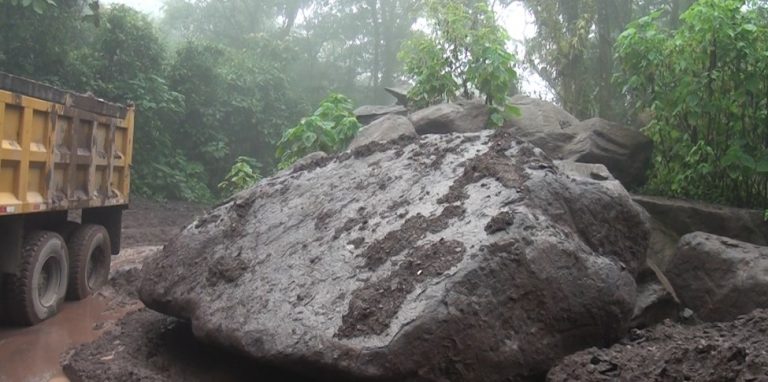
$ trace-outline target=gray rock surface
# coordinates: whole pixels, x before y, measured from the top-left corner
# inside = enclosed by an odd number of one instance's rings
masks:
[[[650,196],[638,195],[633,195],[633,200],[643,207],[658,221],[670,230],[679,236],[698,231],[705,232],[763,246],[768,245],[768,225],[763,218],[763,211],[733,208],[704,203]]]
[[[642,186],[646,180],[646,173],[650,165],[653,149],[653,141],[642,133],[599,118],[594,118],[579,123],[567,130],[575,135],[575,139],[562,149],[562,157],[578,162],[604,164],[613,175],[627,187]]]
[[[465,135],[431,135],[366,145],[304,170],[266,179],[193,223],[144,266],[140,297],[149,308],[190,321],[197,338],[225,346],[267,363],[321,375],[393,381],[496,381],[523,380],[542,376],[560,357],[591,345],[605,346],[623,334],[636,302],[634,277],[643,263],[649,234],[637,209],[624,189],[605,185],[603,181],[565,174],[537,148],[517,141],[507,130]]]
[[[481,131],[487,127],[489,116],[489,110],[485,104],[476,100],[471,101],[462,101],[455,103],[445,103],[431,106],[413,113],[409,116],[418,134],[422,135],[427,134],[473,133]]]
[[[759,246],[701,232],[695,232],[682,237],[678,246],[678,251],[668,266],[667,275],[682,303],[693,310],[700,319],[707,321],[728,321],[759,308],[768,308],[768,247]]]
[[[663,282],[660,281],[653,272],[643,272],[637,279],[637,297],[632,319],[630,325],[633,328],[646,328],[660,323],[667,319],[677,320],[682,309],[674,294],[670,292]]]
[[[417,136],[416,132],[413,125],[408,118],[398,115],[390,114],[379,119],[361,129],[355,138],[350,144],[348,149],[352,150],[372,142],[387,142],[395,139],[403,135],[410,136]]]
[[[396,105],[383,106],[379,105],[364,105],[354,110],[354,113],[359,123],[365,126],[385,116],[393,114],[403,116],[407,115],[407,110],[404,106]]]

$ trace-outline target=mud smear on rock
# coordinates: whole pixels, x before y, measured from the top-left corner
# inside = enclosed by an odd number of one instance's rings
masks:
[[[385,277],[353,292],[347,313],[342,317],[342,325],[337,332],[337,338],[348,338],[374,334],[381,334],[388,328],[391,321],[408,295],[412,292],[418,284],[441,275],[460,262],[466,252],[465,244],[454,240],[441,240],[432,244],[416,247],[397,269]]]
[[[490,235],[499,232],[506,230],[510,226],[514,224],[515,219],[513,214],[508,211],[504,211],[493,217],[491,219],[485,227],[485,232]]]
[[[413,248],[419,240],[423,239],[427,233],[438,233],[447,229],[451,220],[463,217],[466,212],[463,206],[453,205],[444,208],[440,215],[434,217],[428,218],[420,214],[411,217],[405,220],[400,228],[389,232],[381,239],[376,241],[365,249],[361,255],[365,260],[364,266],[369,270],[374,270],[381,266],[389,259],[399,255],[409,248]]]
[[[527,179],[525,175],[524,168],[532,159],[537,157],[530,146],[524,145],[520,146],[517,155],[515,156],[516,162],[512,162],[506,152],[511,149],[515,140],[512,134],[506,130],[499,130],[492,137],[488,151],[465,162],[463,174],[450,186],[448,194],[443,195],[437,202],[441,204],[448,204],[460,202],[469,198],[464,188],[468,185],[476,183],[485,178],[494,178],[507,188],[524,191],[524,184]]]

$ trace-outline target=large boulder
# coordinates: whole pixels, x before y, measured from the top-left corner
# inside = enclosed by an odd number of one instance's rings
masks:
[[[407,110],[404,106],[396,105],[385,106],[375,105],[364,105],[354,110],[354,114],[360,124],[367,125],[385,116],[394,114],[403,116],[407,115]]]
[[[418,134],[422,135],[427,134],[473,133],[481,131],[486,128],[490,114],[487,106],[481,102],[476,100],[474,101],[462,101],[455,103],[445,103],[432,106],[417,111],[411,114],[410,118]]]
[[[650,165],[653,149],[653,141],[642,133],[599,118],[593,118],[577,124],[568,130],[575,135],[575,139],[567,145],[562,148],[562,157],[578,162],[604,164],[613,175],[628,187],[640,186],[646,182],[646,173]]]
[[[760,310],[727,323],[710,323],[694,326],[684,326],[667,321],[656,327],[631,333],[629,337],[608,349],[591,348],[567,357],[548,373],[547,382],[569,382],[573,381],[588,382],[621,381],[685,381],[708,382],[737,381],[768,381],[768,311]]]
[[[679,236],[698,231],[709,233],[759,245],[768,245],[768,223],[764,221],[763,211],[732,208],[704,203],[650,196],[635,195],[632,199],[643,207],[658,221],[670,230]]]
[[[391,381],[495,381],[520,380],[543,375],[559,358],[590,345],[604,346],[623,335],[635,303],[635,276],[643,263],[649,234],[638,210],[622,187],[606,186],[604,181],[565,174],[539,149],[516,140],[507,130],[464,135],[433,135],[365,145],[312,168],[268,178],[197,220],[144,265],[140,297],[149,308],[190,321],[196,337],[240,352],[260,361],[322,376]]]
[[[417,134],[413,125],[408,118],[398,115],[389,115],[377,120],[360,130],[355,138],[349,145],[348,149],[352,150],[372,142],[386,142],[397,138],[403,135],[415,137]]]
[[[700,319],[711,321],[727,321],[758,308],[768,308],[768,247],[757,246],[723,237],[700,232],[696,232],[682,237],[678,246],[678,252],[672,259],[667,270],[669,279],[682,303],[693,310]]]

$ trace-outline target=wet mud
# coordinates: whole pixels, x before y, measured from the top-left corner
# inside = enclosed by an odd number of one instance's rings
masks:
[[[301,382],[310,380],[288,371],[278,369],[271,366],[257,363],[244,357],[196,340],[188,323],[146,309],[142,309],[125,316],[115,328],[96,341],[86,346],[75,349],[63,359],[63,367],[68,379],[79,382],[146,382],[173,381],[200,382],[215,381],[219,382],[250,381],[270,382],[287,381]]]
[[[115,320],[125,314],[129,307],[115,310],[109,308],[109,302],[103,297],[98,296],[79,302],[66,304],[57,316],[36,326],[24,329],[4,327],[0,328],[0,382],[35,382],[39,381],[64,380],[59,363],[59,355],[73,346],[92,341],[110,327]]]
[[[125,211],[123,219],[123,250],[120,255],[113,257],[109,284],[96,295],[83,301],[65,303],[58,315],[33,327],[27,328],[0,326],[0,382],[63,382],[69,380],[64,376],[60,363],[60,357],[72,347],[93,341],[112,329],[121,317],[144,306],[138,299],[137,287],[140,275],[139,271],[145,258],[157,252],[163,244],[204,210],[204,206],[182,202],[154,202],[138,198],[132,201],[130,210]]]

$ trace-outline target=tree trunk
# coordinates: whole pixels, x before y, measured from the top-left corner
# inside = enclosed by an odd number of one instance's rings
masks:
[[[613,43],[611,19],[612,20],[611,12],[613,0],[598,0],[597,19],[598,49],[598,108],[597,113],[599,117],[610,120],[614,120],[613,101],[614,99],[613,88],[611,81],[614,66],[613,59]]]

